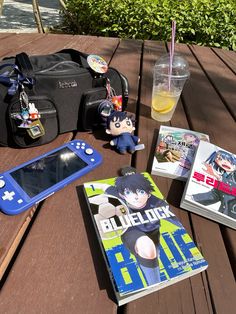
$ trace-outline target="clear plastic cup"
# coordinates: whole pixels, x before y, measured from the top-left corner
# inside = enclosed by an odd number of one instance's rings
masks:
[[[163,122],[170,121],[172,117],[176,107],[183,88],[186,81],[190,75],[188,62],[179,54],[175,54],[173,58],[172,67],[172,71],[170,68],[170,58],[169,53],[161,57],[156,63],[154,67],[153,78],[152,104],[151,107],[151,115],[153,119]]]

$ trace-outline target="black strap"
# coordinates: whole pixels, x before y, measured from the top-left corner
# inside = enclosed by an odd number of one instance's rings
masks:
[[[59,53],[65,53],[70,55],[71,56],[71,60],[79,64],[85,68],[90,68],[87,62],[87,56],[89,55],[82,52],[72,49],[63,49],[63,50],[56,52]]]
[[[106,86],[106,80],[102,74],[99,74],[94,71],[89,65],[87,61],[87,57],[90,55],[77,50],[68,48],[70,49],[64,49],[56,53],[65,53],[70,55],[72,61],[73,61],[81,65],[82,67],[87,69],[91,74],[93,78],[93,87],[97,87]]]
[[[21,53],[16,55],[16,59],[15,61],[16,65],[17,65],[24,76],[30,79],[34,79],[34,71],[32,65],[28,56],[25,52],[23,52]]]

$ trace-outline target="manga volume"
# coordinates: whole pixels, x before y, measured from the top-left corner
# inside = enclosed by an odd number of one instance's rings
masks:
[[[187,181],[181,202],[181,207],[188,210],[204,216],[233,228],[236,229],[236,155],[225,150],[215,145],[201,141],[197,150],[195,158],[188,181]]]
[[[121,305],[177,282],[207,269],[207,263],[187,232],[172,211],[148,173],[133,173],[118,177],[85,183],[84,189],[89,209],[109,272],[116,296],[118,304]]]
[[[200,140],[210,141],[208,135],[201,133],[184,129],[167,126],[161,126],[159,132],[158,138],[153,161],[151,173],[155,175],[159,175],[172,178],[186,181],[188,177],[193,160],[195,155],[196,149],[198,145]]]

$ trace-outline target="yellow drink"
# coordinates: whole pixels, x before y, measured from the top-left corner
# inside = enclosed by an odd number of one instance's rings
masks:
[[[157,89],[153,91],[152,102],[152,106],[151,115],[153,119],[164,122],[166,121],[170,121],[174,112],[176,106],[180,95],[180,92],[176,91],[160,90]]]

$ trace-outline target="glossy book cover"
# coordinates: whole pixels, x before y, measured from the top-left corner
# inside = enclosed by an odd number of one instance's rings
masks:
[[[160,128],[154,156],[152,168],[151,173],[155,175],[159,175],[163,176],[177,179],[185,181],[188,177],[190,170],[195,154],[197,148],[200,140],[210,141],[208,135],[201,133],[184,129],[161,125]]]
[[[198,249],[163,197],[148,173],[136,173],[115,178],[85,183],[84,188],[89,208],[98,236],[119,305],[121,305],[198,273],[207,268],[207,263]]]
[[[213,144],[201,141],[198,148],[189,179],[186,184],[181,203],[181,207],[199,214],[236,229],[236,155],[221,148]]]

